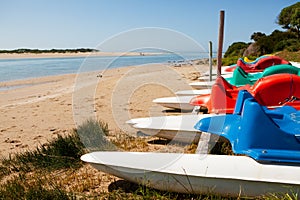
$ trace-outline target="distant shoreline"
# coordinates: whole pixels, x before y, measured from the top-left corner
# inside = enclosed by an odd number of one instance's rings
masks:
[[[0,59],[15,59],[34,58],[55,58],[74,57],[80,57],[99,56],[145,56],[160,55],[164,53],[160,53],[150,52],[147,53],[143,52],[85,52],[71,53],[67,52],[69,53],[0,53]]]

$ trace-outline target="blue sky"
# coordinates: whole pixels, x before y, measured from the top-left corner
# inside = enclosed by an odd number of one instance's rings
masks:
[[[278,15],[283,8],[299,1],[293,0],[183,0],[64,0],[52,0],[48,1],[32,0],[6,0],[0,2],[0,25],[1,29],[0,40],[0,49],[33,48],[45,49],[56,48],[77,48],[81,47],[90,48],[99,48],[104,51],[116,51],[126,49],[126,45],[134,44],[136,40],[136,34],[128,34],[131,36],[126,37],[127,42],[112,42],[108,45],[99,45],[104,43],[115,36],[119,36],[125,33],[129,33],[133,30],[149,27],[163,28],[163,30],[174,31],[178,34],[183,34],[197,43],[207,49],[207,45],[208,41],[212,41],[214,50],[216,50],[218,38],[219,16],[219,10],[225,10],[225,22],[224,51],[231,43],[239,41],[250,42],[250,37],[253,32],[262,32],[269,34],[276,29],[282,30],[275,22]],[[150,32],[148,35],[150,41],[156,39],[176,46],[185,50],[184,40],[177,40],[176,37],[161,36]]]

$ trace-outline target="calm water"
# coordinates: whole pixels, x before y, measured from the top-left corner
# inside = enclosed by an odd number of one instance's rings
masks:
[[[133,56],[111,57],[107,56],[103,57],[95,57],[57,58],[44,58],[22,59],[4,59],[0,60],[0,82],[38,77],[56,75],[76,73],[80,72],[89,71],[93,71],[102,70],[110,68],[115,68],[136,65],[140,65],[154,63],[164,63],[196,59],[207,57],[207,54],[201,54],[192,53],[188,54],[181,56],[173,54],[167,54],[151,56]]]

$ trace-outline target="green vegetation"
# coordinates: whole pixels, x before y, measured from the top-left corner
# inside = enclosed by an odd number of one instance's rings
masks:
[[[43,145],[39,147],[35,150],[17,154],[8,158],[3,158],[1,164],[1,168],[0,177],[9,174],[17,172],[31,172],[37,170],[45,170],[50,171],[68,168],[78,168],[82,166],[82,164],[79,159],[81,155],[85,152],[84,147],[76,133],[68,136],[63,137],[59,135],[56,140]]]
[[[54,141],[51,141],[38,147],[34,150],[16,154],[0,160],[0,175],[1,179],[0,186],[0,199],[77,199],[74,192],[82,191],[87,187],[95,187],[87,184],[95,183],[88,178],[84,173],[80,175],[85,177],[88,180],[74,184],[77,191],[73,192],[67,189],[65,182],[69,179],[68,184],[73,183],[74,177],[74,173],[81,170],[86,165],[80,160],[80,156],[87,152],[87,150],[80,139],[78,132],[85,131],[91,136],[92,133],[94,138],[98,139],[94,142],[102,142],[97,138],[101,137],[108,145],[108,142],[102,134],[108,133],[107,124],[90,120],[78,127],[78,130],[73,130],[69,135],[63,136],[59,135]]]
[[[238,58],[246,56],[251,59],[267,54],[272,54],[281,55],[282,58],[293,61],[300,61],[300,56],[296,56],[300,51],[300,2],[297,3],[283,9],[282,9],[280,13],[277,18],[277,24],[287,31],[283,31],[275,30],[269,35],[259,32],[254,32],[249,38],[255,42],[252,43],[236,42],[230,45],[228,49],[224,55],[223,65],[235,64]],[[290,59],[289,52],[293,55],[293,59]],[[294,52],[298,52],[295,55]],[[285,53],[280,53],[283,51]]]
[[[274,55],[276,55],[283,58],[287,60],[293,61],[300,62],[300,51],[294,52],[290,52],[286,50],[280,52],[278,52]]]
[[[295,33],[291,32],[283,32],[281,31],[275,30],[268,36],[265,35],[260,37],[255,41],[257,46],[258,46],[258,52],[257,50],[256,56],[260,56],[260,55],[273,53],[279,51],[285,50],[285,49],[292,52],[300,50],[300,40]]]
[[[17,54],[30,53],[38,54],[45,53],[80,53],[93,52],[97,52],[100,50],[87,48],[69,49],[55,49],[45,50],[35,49],[31,49],[21,48],[23,49],[7,50],[0,50],[0,53],[13,53]]]
[[[59,174],[59,171],[64,170],[69,170],[73,171],[83,166],[83,164],[80,160],[80,157],[85,151],[84,147],[77,135],[74,132],[66,137],[60,136],[55,140],[41,146],[32,151],[28,151],[14,155],[12,155],[7,158],[2,158],[0,165],[0,175],[1,179],[0,190],[0,199],[72,199],[75,197],[70,193],[66,191],[55,180],[53,173]]]
[[[246,50],[249,45],[250,44],[247,44],[243,42],[236,42],[234,43],[228,47],[228,48],[224,56],[224,57],[228,57],[237,56],[243,55],[244,51]]]
[[[296,32],[296,33],[299,39],[300,37],[300,2],[296,3],[283,9],[282,10],[279,15],[277,19],[277,24],[281,25],[282,27],[283,28],[288,30],[292,32]]]

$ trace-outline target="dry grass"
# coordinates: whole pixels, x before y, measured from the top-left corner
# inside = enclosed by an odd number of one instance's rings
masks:
[[[276,55],[289,61],[300,62],[300,51],[294,52],[290,52],[286,50],[283,51],[275,53],[275,55]]]

